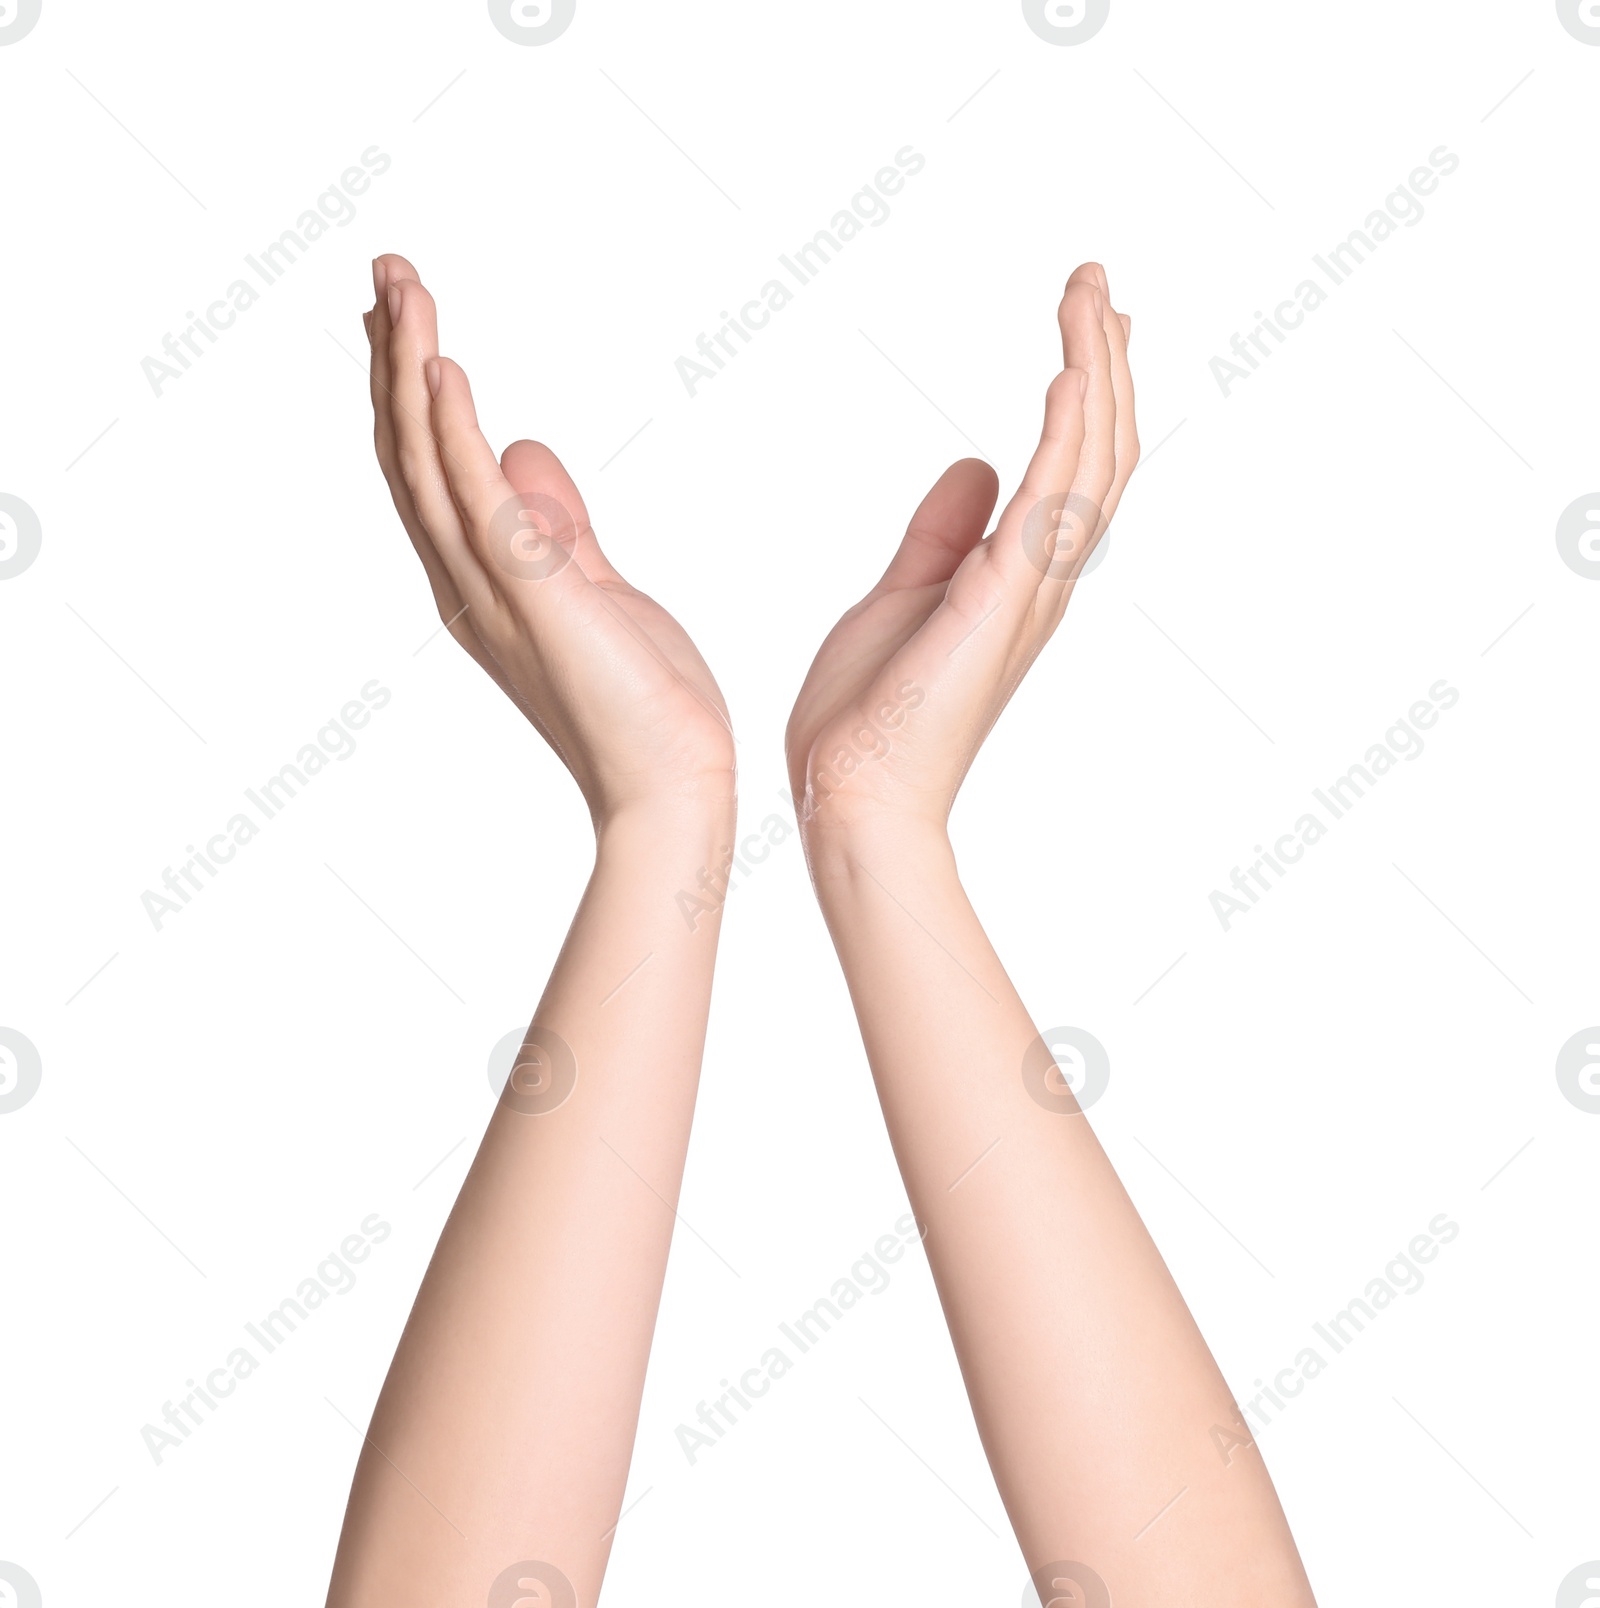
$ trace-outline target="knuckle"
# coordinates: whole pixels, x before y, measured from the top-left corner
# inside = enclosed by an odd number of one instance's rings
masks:
[[[1064,371],[1055,376],[1048,385],[1046,396],[1047,408],[1053,413],[1064,409],[1078,401],[1080,381],[1076,373]]]
[[[407,488],[415,492],[423,482],[427,470],[421,454],[413,446],[401,441],[396,447],[394,455],[400,478]]]

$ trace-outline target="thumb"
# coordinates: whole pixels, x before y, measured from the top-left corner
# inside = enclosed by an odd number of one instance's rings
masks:
[[[947,583],[969,551],[982,540],[997,499],[999,482],[993,469],[980,459],[966,458],[951,465],[928,492],[914,514],[897,551],[872,594]]]
[[[581,571],[591,580],[612,580],[621,578],[601,551],[591,526],[588,510],[574,481],[556,454],[547,445],[523,438],[508,446],[501,458],[501,472],[514,490],[525,497],[550,498],[570,517],[570,527],[575,533],[574,557]]]

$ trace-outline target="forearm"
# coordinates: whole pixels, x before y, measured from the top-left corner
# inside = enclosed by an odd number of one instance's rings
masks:
[[[1237,1435],[1230,1394],[1168,1271],[1082,1113],[1030,1095],[1025,1057],[1038,1090],[1044,1048],[961,888],[943,830],[896,823],[811,833],[808,845],[818,893],[848,980],[894,1147],[919,1223],[986,1450],[1029,1567],[1059,1560],[1082,1560],[1113,1585],[1117,1603],[1183,1603],[1300,1604],[1311,1601],[1270,1482],[1254,1448],[1220,1452],[1212,1427]],[[1192,1577],[1197,1565],[1218,1570],[1204,1589]]]
[[[586,1606],[594,1601],[621,1504],[682,1173],[704,1040],[718,925],[714,911],[688,925],[679,899],[730,840],[731,812],[642,813],[601,830],[595,869],[514,1071],[436,1250],[380,1399],[352,1498],[330,1602],[337,1606],[479,1602],[506,1565],[533,1558],[559,1567]]]

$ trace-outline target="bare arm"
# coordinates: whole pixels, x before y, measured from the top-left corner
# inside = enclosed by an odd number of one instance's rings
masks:
[[[917,1215],[986,1452],[1043,1603],[1087,1608],[1311,1608],[1312,1596],[1266,1469],[1253,1445],[1221,1452],[1212,1428],[1236,1429],[1236,1413],[1223,1379],[1147,1231],[1037,1034],[962,890],[945,826],[950,804],[984,737],[1055,626],[1137,460],[1126,321],[1112,309],[1103,272],[1089,264],[1072,275],[1060,312],[1066,369],[1049,388],[1043,439],[993,537],[982,538],[996,496],[993,472],[971,460],[954,466],[927,497],[880,586],[842,620],[819,654],[790,723],[795,786],[806,788],[805,837],[816,890],[846,974],[896,1154]],[[1040,811],[1036,832],[1057,842],[1064,824]],[[862,763],[862,731],[884,739]]]
[[[629,589],[601,554],[576,489],[548,449],[519,442],[498,463],[477,429],[464,374],[437,356],[432,302],[403,258],[378,260],[378,303],[369,319],[379,458],[452,631],[560,754],[588,798],[596,827],[595,871],[424,1281],[380,1397],[354,1483],[329,1595],[330,1608],[511,1608],[515,1603],[588,1608],[596,1601],[625,1484],[686,1149],[706,1025],[718,923],[714,913],[688,924],[678,901],[732,838],[732,747],[721,696],[686,637],[654,603]],[[520,801],[496,801],[492,814],[502,822],[526,808]]]

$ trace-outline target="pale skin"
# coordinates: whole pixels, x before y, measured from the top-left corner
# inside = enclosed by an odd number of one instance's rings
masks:
[[[1065,367],[1047,390],[1044,430],[1021,485],[985,538],[998,487],[992,470],[973,459],[954,464],[927,495],[879,585],[841,620],[818,653],[790,719],[787,749],[814,883],[849,985],[897,1158],[918,1221],[986,1452],[1023,1554],[1047,1606],[1102,1608],[1095,1575],[1118,1608],[1313,1608],[1313,1597],[1267,1471],[1175,1283],[1081,1111],[1048,1109],[1029,1093],[1022,1071],[1038,1034],[962,890],[946,826],[951,805],[975,755],[1020,680],[1060,623],[1079,574],[1116,509],[1139,455],[1125,316],[1114,311],[1104,270],[1090,263],[1073,272],[1058,312]],[[860,750],[864,722],[887,734],[887,751],[847,770],[837,756]],[[1045,545],[1036,509],[1059,507],[1069,493],[1057,548]]]
[[[451,632],[561,756],[587,800],[597,835],[594,871],[513,1073],[434,1255],[379,1400],[355,1478],[328,1599],[331,1608],[593,1608],[622,1502],[703,1052],[720,909],[685,920],[680,892],[702,889],[734,838],[734,750],[721,693],[681,627],[610,567],[574,483],[547,447],[518,441],[498,459],[479,431],[464,373],[439,353],[433,301],[408,262],[392,255],[374,263],[376,303],[368,317],[378,460]],[[1050,1608],[1098,1608],[1098,1580],[1121,1608],[1315,1608],[1270,1479],[1185,1304],[1086,1120],[1056,1088],[1042,1105],[1021,1074],[1036,1033],[962,892],[945,824],[955,795],[984,738],[1054,629],[1138,459],[1125,317],[1113,309],[1104,271],[1090,263],[1072,274],[1059,310],[1064,367],[1047,392],[1044,432],[1020,488],[985,538],[998,487],[991,469],[970,459],[951,467],[924,500],[883,579],[822,644],[790,718],[787,749],[813,881],[847,977],[887,1122],[992,1467],[1024,1556]]]
[[[484,1608],[492,1582],[524,1559],[554,1565],[583,1606],[595,1603],[622,1500],[688,1139],[705,1031],[719,922],[715,911],[688,928],[676,901],[733,838],[734,748],[720,691],[687,637],[666,612],[624,583],[599,550],[578,490],[547,447],[518,441],[498,460],[478,429],[464,373],[438,353],[433,301],[406,260],[389,255],[375,263],[376,305],[368,318],[378,459],[451,631],[566,762],[588,803],[597,833],[594,872],[529,1031],[540,1044],[564,1040],[577,1073],[565,1101],[541,1111],[545,1058],[535,1044],[520,1077],[527,1098],[498,1105],[420,1290],[373,1418],[352,1491],[328,1600],[332,1608]],[[569,559],[535,579],[555,553],[536,520],[524,532],[495,518],[518,494],[563,505],[552,533]],[[504,1601],[561,1604],[560,1593],[533,1575]]]

